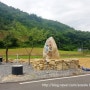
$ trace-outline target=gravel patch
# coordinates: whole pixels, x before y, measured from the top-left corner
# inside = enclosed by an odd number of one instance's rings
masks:
[[[3,63],[1,64],[0,65],[0,83],[9,82],[25,81],[28,80],[43,79],[48,78],[59,77],[63,77],[72,75],[76,75],[90,73],[90,72],[83,71],[79,69],[78,70],[74,69],[64,70],[45,70],[39,71],[33,70],[32,66],[27,64],[28,63],[21,63],[19,64],[23,65],[23,73],[25,74],[21,75],[12,75],[12,65],[16,65],[18,63]]]

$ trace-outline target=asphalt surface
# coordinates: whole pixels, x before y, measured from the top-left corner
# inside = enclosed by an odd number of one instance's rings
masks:
[[[86,75],[73,76],[69,77],[55,78],[51,79],[47,79],[34,81],[21,82],[13,83],[6,83],[0,84],[0,90],[90,90],[90,74],[86,74]]]
[[[77,69],[62,70],[42,70],[38,71],[33,69],[31,65],[28,65],[28,63],[18,63],[19,65],[23,65],[23,73],[25,74],[18,76],[17,77],[12,75],[12,67],[13,65],[17,65],[17,63],[13,62],[15,63],[5,63],[3,62],[0,66],[0,83],[9,82],[13,82],[22,81],[31,80],[42,79],[54,77],[62,77],[74,75],[79,74],[83,74],[88,73],[90,72],[85,72],[81,70]]]

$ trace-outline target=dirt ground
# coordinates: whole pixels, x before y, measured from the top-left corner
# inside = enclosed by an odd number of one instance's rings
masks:
[[[83,66],[87,68],[90,68],[90,58],[79,58],[79,62],[81,66]]]

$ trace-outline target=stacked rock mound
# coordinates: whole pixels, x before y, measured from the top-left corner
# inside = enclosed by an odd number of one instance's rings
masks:
[[[77,59],[68,59],[64,60],[66,59],[62,60],[58,60],[52,59],[48,60],[48,62],[44,61],[46,60],[40,59],[34,59],[36,60],[32,60],[31,63],[34,70],[61,70],[74,69],[78,69],[79,64],[79,60]]]

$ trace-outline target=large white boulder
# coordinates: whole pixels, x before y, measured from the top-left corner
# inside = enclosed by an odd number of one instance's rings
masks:
[[[53,37],[51,37],[47,39],[44,46],[43,53],[43,58],[46,60],[55,59],[59,59],[60,57],[59,58],[59,53],[57,47],[57,46]]]

